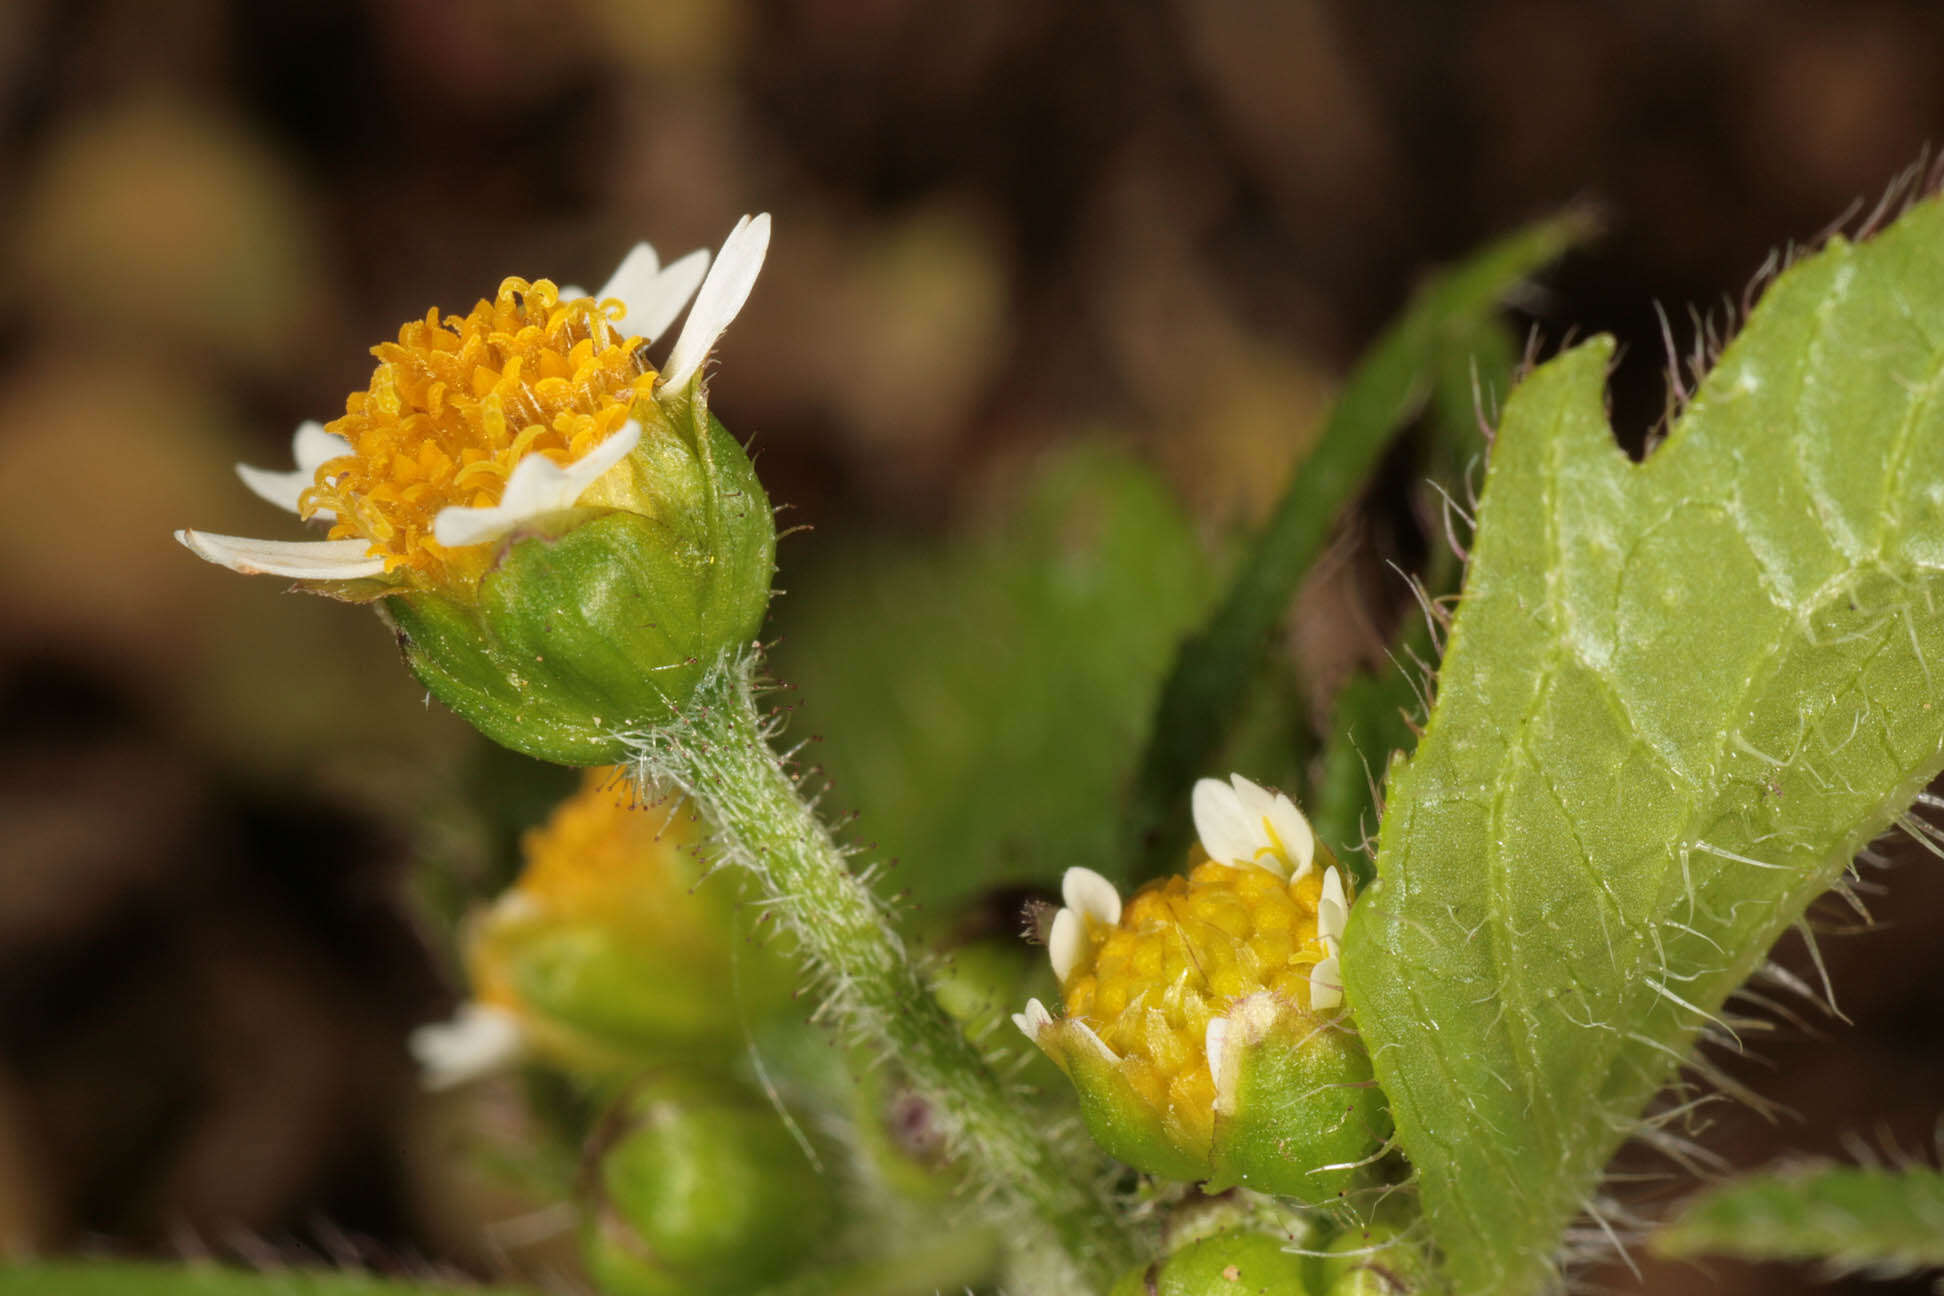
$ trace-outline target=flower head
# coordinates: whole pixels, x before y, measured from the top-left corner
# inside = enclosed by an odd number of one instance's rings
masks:
[[[649,802],[617,769],[592,769],[584,777],[582,789],[522,840],[525,865],[518,879],[468,930],[465,954],[472,997],[451,1021],[423,1026],[411,1038],[428,1087],[442,1088],[481,1076],[529,1053],[596,1069],[678,1057],[691,1061],[735,1050],[746,1015],[782,1005],[789,978],[773,954],[738,939],[733,899],[720,884],[698,889],[704,867],[696,857],[700,823],[687,807]],[[735,1009],[725,1010],[724,988],[733,986]]]
[[[1343,874],[1290,800],[1236,775],[1227,783],[1205,778],[1194,788],[1193,807],[1201,844],[1188,873],[1149,884],[1124,903],[1110,881],[1085,868],[1068,869],[1061,888],[1066,903],[1048,928],[1048,952],[1063,993],[1065,1017],[1058,1020],[1036,999],[1014,1021],[1074,1079],[1095,1138],[1133,1165],[1171,1177],[1227,1179],[1310,1200],[1338,1191],[1346,1175],[1317,1172],[1355,1159],[1382,1122],[1367,1063],[1344,1017],[1338,965],[1351,901]],[[1272,1144],[1263,1143],[1265,1117],[1274,1127]],[[1286,1129],[1293,1112],[1309,1126]],[[1313,1159],[1286,1155],[1308,1145]]]
[[[624,760],[632,736],[674,718],[708,670],[755,639],[768,605],[775,538],[774,519],[746,452],[709,412],[702,372],[711,348],[748,297],[768,246],[768,215],[739,222],[712,265],[700,251],[663,267],[646,243],[636,248],[597,297],[542,281],[509,280],[463,315],[430,311],[373,351],[378,363],[366,390],[349,396],[343,418],[298,429],[290,472],[238,466],[250,490],[330,529],[323,540],[259,540],[182,530],[176,538],[200,556],[238,571],[294,577],[301,589],[378,604],[427,689],[495,740],[539,758],[589,766]],[[649,361],[650,344],[687,305],[689,318],[660,370]]]
[[[769,218],[766,214],[739,222],[713,266],[700,250],[662,267],[649,244],[638,244],[596,296],[512,277],[466,313],[445,315],[435,308],[371,351],[378,362],[367,389],[347,398],[345,415],[326,425],[304,423],[293,438],[295,469],[284,473],[238,464],[244,483],[259,496],[307,519],[330,523],[326,539],[305,541],[259,540],[184,530],[176,537],[199,556],[241,572],[270,574],[317,582],[380,579],[395,585],[442,587],[475,584],[493,560],[491,543],[530,521],[580,505],[633,508],[641,502],[633,474],[617,470],[643,440],[644,402],[688,399],[706,356],[746,299],[768,248]],[[648,348],[694,296],[694,307],[663,371],[649,363]]]

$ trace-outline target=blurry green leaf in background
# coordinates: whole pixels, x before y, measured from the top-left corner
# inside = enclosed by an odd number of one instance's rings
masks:
[[[885,883],[921,904],[949,903],[1004,883],[1053,883],[1067,866],[1087,865],[1118,881],[1127,878],[1127,861],[1118,858],[1115,816],[1151,706],[1153,689],[1180,636],[1202,613],[1215,586],[1212,565],[1168,489],[1152,472],[1118,451],[1090,444],[1049,457],[1011,515],[978,535],[924,546],[888,539],[821,551],[804,571],[785,574],[773,672],[801,690],[802,714],[792,722],[790,738],[822,738],[800,759],[827,769],[833,789],[826,808],[862,812],[860,837],[900,864]]]
[[[1488,328],[1501,304],[1526,278],[1592,232],[1590,212],[1573,209],[1493,242],[1433,279],[1366,352],[1335,404],[1319,442],[1299,464],[1270,520],[1251,544],[1216,613],[1182,645],[1159,696],[1129,809],[1129,846],[1142,854],[1140,881],[1169,870],[1185,837],[1187,790],[1208,768],[1243,707],[1271,637],[1349,503],[1362,492],[1385,449],[1433,391],[1452,385],[1433,380],[1467,361],[1475,339]]]
[[[484,1287],[458,1282],[385,1279],[358,1274],[292,1269],[255,1272],[204,1265],[156,1265],[130,1262],[76,1261],[0,1268],[0,1296],[534,1296],[530,1288]]]

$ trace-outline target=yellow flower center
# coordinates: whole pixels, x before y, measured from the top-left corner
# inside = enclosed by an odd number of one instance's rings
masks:
[[[1123,1059],[1123,1070],[1139,1094],[1198,1144],[1212,1138],[1215,1089],[1204,1050],[1210,1017],[1226,1015],[1232,1002],[1264,989],[1308,1007],[1310,970],[1328,954],[1317,934],[1317,908],[1323,880],[1315,870],[1291,884],[1268,870],[1203,861],[1189,872],[1148,884],[1125,904],[1119,925],[1109,927],[1087,919],[1088,946],[1064,985],[1066,1015],[1081,1018]]]
[[[645,362],[643,339],[621,335],[610,322],[626,313],[620,301],[560,300],[554,283],[507,278],[492,301],[482,300],[465,316],[442,316],[437,309],[401,327],[397,341],[372,348],[378,363],[367,391],[348,396],[345,414],[326,429],[350,441],[353,453],[322,464],[300,503],[304,517],[324,508],[336,512],[330,539],[366,538],[371,556],[384,558],[388,574],[403,568],[427,584],[475,582],[491,557],[484,545],[449,551],[432,537],[434,518],[446,506],[490,507],[499,503],[515,463],[537,452],[564,466],[584,456],[625,424],[637,400],[651,396],[656,372]]]
[[[694,859],[683,855],[697,842],[699,821],[688,805],[645,803],[616,766],[588,769],[579,792],[559,805],[544,824],[527,832],[521,840],[525,866],[510,894],[526,905],[509,918],[489,917],[516,928],[530,923],[621,926],[657,947],[688,948],[694,957],[709,958],[719,941],[713,928],[695,920],[701,908],[693,893],[697,870]],[[476,999],[514,1010],[521,1005],[500,945],[490,938],[472,942],[468,962]]]

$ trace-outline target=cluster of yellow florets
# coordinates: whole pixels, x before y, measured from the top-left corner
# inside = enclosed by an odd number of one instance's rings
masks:
[[[1063,983],[1066,1016],[1084,1020],[1123,1061],[1123,1072],[1144,1099],[1202,1138],[1212,1135],[1215,1087],[1205,1048],[1210,1018],[1225,1015],[1235,1001],[1265,989],[1292,1003],[1311,1003],[1311,971],[1330,954],[1317,929],[1323,878],[1312,870],[1292,881],[1266,868],[1228,865],[1205,859],[1188,874],[1152,883],[1129,900],[1115,925],[1086,918],[1087,942]]]
[[[348,397],[345,415],[326,427],[352,444],[352,454],[324,462],[301,502],[302,514],[335,513],[330,539],[366,538],[388,572],[407,567],[433,580],[472,579],[480,573],[454,569],[455,556],[433,538],[433,520],[445,506],[490,507],[499,503],[508,475],[523,456],[538,452],[564,466],[593,450],[627,421],[637,400],[651,396],[656,375],[645,359],[643,339],[623,336],[611,324],[626,312],[622,302],[578,298],[562,302],[553,282],[507,278],[492,301],[482,300],[465,316],[442,316],[436,308],[400,329],[397,341],[372,348],[379,362],[367,390]]]

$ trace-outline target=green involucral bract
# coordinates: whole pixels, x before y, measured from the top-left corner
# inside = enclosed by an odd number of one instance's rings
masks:
[[[1615,446],[1603,404],[1612,343],[1596,339],[1539,368],[1508,402],[1489,466],[1471,562],[1427,730],[1414,756],[1391,773],[1375,885],[1353,909],[1343,962],[1348,992],[1457,1292],[1518,1295],[1549,1282],[1562,1232],[1589,1199],[1605,1161],[1772,943],[1944,766],[1944,205],[1931,200],[1860,246],[1838,238],[1779,277],[1657,450],[1636,464]]]
[[[718,888],[672,896],[670,920],[655,924],[621,910],[609,921],[526,914],[516,909],[488,911],[470,956],[475,966],[489,967],[517,1005],[527,1030],[546,1055],[584,1069],[636,1070],[646,1064],[726,1062],[747,1047],[746,1031],[790,1006],[786,965],[770,949],[755,944],[737,927]]]
[[[1330,1204],[1352,1188],[1391,1132],[1390,1117],[1358,1035],[1332,1015],[1315,1015],[1259,994],[1241,1005],[1231,1014],[1222,1079],[1218,1086],[1216,1132],[1211,1154],[1215,1171],[1207,1192],[1238,1185],[1316,1205]]]
[[[643,400],[633,411],[643,424],[642,441],[623,464],[634,476],[629,508],[576,508],[507,536],[473,604],[427,590],[390,595],[381,606],[397,630],[409,664],[430,691],[489,737],[529,756],[572,765],[616,764],[629,756],[624,735],[666,722],[683,708],[704,672],[726,651],[752,642],[760,629],[771,589],[775,536],[770,504],[742,447],[693,395],[689,400]]]
[[[1212,1137],[1191,1143],[1178,1123],[1135,1089],[1121,1063],[1108,1058],[1090,1036],[1070,1020],[1055,1022],[1038,1032],[1039,1043],[1072,1080],[1089,1133],[1102,1148],[1135,1168],[1165,1178],[1202,1183],[1211,1195],[1239,1185],[1313,1205],[1334,1203],[1366,1176],[1363,1172],[1390,1133],[1389,1116],[1357,1034],[1333,1013],[1317,1014],[1261,991],[1240,1001],[1230,1011],[1216,1084]]]

